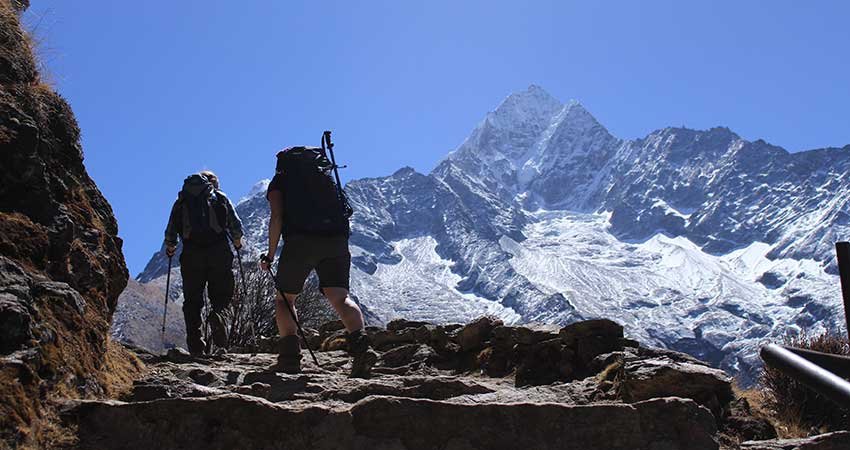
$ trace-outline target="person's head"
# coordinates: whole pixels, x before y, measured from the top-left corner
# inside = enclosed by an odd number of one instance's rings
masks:
[[[220,188],[219,179],[212,171],[206,170],[200,172],[200,174],[208,179],[212,184],[215,189],[219,189]]]

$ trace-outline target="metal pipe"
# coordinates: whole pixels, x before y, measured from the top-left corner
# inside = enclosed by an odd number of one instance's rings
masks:
[[[768,365],[777,369],[800,382],[845,409],[850,410],[850,383],[825,369],[786,349],[774,344],[769,344],[761,348],[761,357]]]
[[[850,242],[838,242],[835,244],[836,248],[838,266],[843,297],[845,317],[847,326],[848,337],[850,337]]]
[[[850,378],[850,357],[841,355],[836,355],[812,350],[786,346],[780,346],[783,348],[843,378]]]

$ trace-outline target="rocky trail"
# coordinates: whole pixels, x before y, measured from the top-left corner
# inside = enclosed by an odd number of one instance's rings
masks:
[[[775,437],[770,423],[751,414],[745,400],[735,398],[727,376],[684,354],[642,347],[624,338],[622,327],[608,320],[583,321],[560,329],[548,326],[508,327],[493,319],[483,318],[470,324],[441,326],[399,320],[390,323],[387,329],[370,328],[370,335],[381,356],[371,379],[348,378],[350,363],[338,321],[329,323],[308,337],[317,352],[320,367],[305,357],[302,373],[291,375],[270,371],[274,353],[234,353],[196,359],[176,348],[164,356],[140,353],[148,370],[120,400],[70,400],[64,407],[63,419],[78,430],[80,448],[283,449],[514,449],[702,449],[737,448],[740,441]],[[781,441],[744,444],[744,449],[784,448]],[[816,446],[787,448],[844,448]],[[836,440],[847,435],[822,438]]]

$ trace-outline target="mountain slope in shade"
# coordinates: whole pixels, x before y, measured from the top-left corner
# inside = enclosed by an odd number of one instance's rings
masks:
[[[436,321],[463,321],[480,314],[494,314],[509,322],[569,322],[582,318],[605,316],[625,323],[641,341],[687,351],[749,379],[758,363],[755,352],[760,341],[777,338],[788,331],[815,331],[842,326],[832,244],[850,234],[848,210],[850,147],[791,153],[761,141],[747,142],[725,127],[702,131],[674,128],[661,129],[640,140],[622,140],[611,135],[579,102],[560,103],[536,85],[509,97],[474,129],[468,138],[427,176],[406,167],[389,176],[351,181],[346,188],[356,212],[352,220],[353,294],[381,322],[399,316]],[[247,230],[245,254],[255,255],[265,248],[268,210],[262,183],[236,207]],[[162,253],[156,253],[138,280],[148,282],[162,277],[165,268]]]

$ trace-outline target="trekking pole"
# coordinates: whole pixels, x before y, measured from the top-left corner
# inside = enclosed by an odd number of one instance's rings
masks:
[[[322,139],[322,147],[327,149],[333,168],[337,185],[340,190],[341,188],[341,183],[338,171],[338,166],[336,165],[335,158],[333,151],[333,147],[334,145],[331,140],[331,131],[324,131]]]
[[[346,198],[342,186],[338,170],[339,166],[336,165],[333,149],[334,145],[331,139],[331,131],[324,131],[322,138],[322,148],[323,150],[327,149],[327,152],[330,158],[334,173],[336,182],[339,200],[343,207],[343,211],[347,216],[350,215],[350,208],[347,208]],[[340,168],[344,168],[347,166],[343,166]]]
[[[166,288],[164,304],[164,308],[162,324],[161,333],[161,343],[164,350],[165,344],[165,331],[167,311],[169,291],[170,285],[170,277],[172,262],[173,255],[168,257],[168,267],[166,283]]]
[[[283,303],[285,303],[291,317],[296,324],[297,330],[305,344],[306,347],[311,357],[317,366],[321,367],[321,366],[311,348],[304,332],[298,320],[292,307],[283,292],[277,287],[277,278],[276,274],[271,272],[271,267],[269,267],[269,272],[272,277],[276,291],[280,294],[283,299]],[[262,254],[261,259],[267,261],[262,257],[266,256]]]

